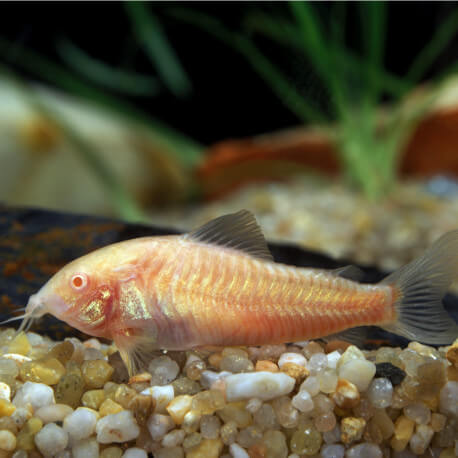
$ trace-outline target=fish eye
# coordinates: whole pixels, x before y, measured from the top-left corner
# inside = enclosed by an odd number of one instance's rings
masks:
[[[78,274],[73,275],[71,279],[71,285],[74,289],[79,291],[85,288],[86,287],[88,282],[87,275],[82,273],[78,273]]]

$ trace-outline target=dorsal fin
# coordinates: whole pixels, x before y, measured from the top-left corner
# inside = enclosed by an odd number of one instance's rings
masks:
[[[185,237],[201,242],[242,251],[254,257],[270,261],[274,260],[273,259],[263,234],[253,214],[245,209],[238,212],[222,216],[214,219],[186,235]]]
[[[361,281],[364,277],[364,273],[361,269],[356,266],[352,265],[348,265],[331,271],[333,274],[349,280],[357,281]]]

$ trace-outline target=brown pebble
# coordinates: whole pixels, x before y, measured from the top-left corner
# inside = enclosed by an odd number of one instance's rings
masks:
[[[309,370],[305,367],[294,363],[289,362],[282,364],[281,372],[283,372],[290,376],[296,380],[296,382],[300,382],[301,381],[310,374]]]
[[[261,371],[276,372],[280,371],[277,365],[271,361],[267,360],[261,360],[256,362],[255,371]]]
[[[152,397],[148,395],[142,395],[140,394],[136,396],[129,402],[128,407],[129,410],[133,411],[137,423],[141,426],[145,425],[155,406]]]
[[[339,379],[335,391],[331,396],[335,403],[340,407],[344,409],[352,408],[359,404],[360,400],[360,395],[357,387],[352,383],[345,379]]]
[[[366,425],[366,421],[362,418],[352,417],[348,417],[341,420],[341,439],[344,444],[349,444],[360,439],[361,439],[364,429]]]
[[[456,342],[447,350],[446,355],[446,357],[452,364],[455,368],[458,368],[458,342]]]
[[[248,453],[250,457],[251,458],[265,458],[267,455],[267,448],[265,445],[261,444],[254,444],[248,448]]]

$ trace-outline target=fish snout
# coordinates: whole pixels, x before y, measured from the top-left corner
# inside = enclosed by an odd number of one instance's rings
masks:
[[[38,293],[31,296],[30,297],[28,303],[26,307],[26,312],[27,314],[36,318],[43,316],[46,312],[46,308],[44,302]]]

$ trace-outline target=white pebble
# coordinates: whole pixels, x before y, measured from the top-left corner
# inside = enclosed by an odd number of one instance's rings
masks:
[[[69,406],[65,404],[51,404],[39,408],[34,414],[34,416],[40,418],[45,424],[54,422],[63,421],[65,418],[67,416],[73,412],[73,409]]]
[[[259,372],[234,374],[225,378],[226,386],[226,397],[228,402],[244,400],[254,397],[264,400],[270,400],[288,394],[294,389],[295,379],[283,373],[274,373],[261,371]]]
[[[111,414],[99,419],[96,425],[97,440],[101,443],[106,444],[113,442],[119,443],[132,440],[138,437],[140,430],[133,416],[131,411],[126,410],[115,414]]]
[[[5,451],[9,452],[14,450],[16,447],[17,442],[16,437],[11,431],[7,430],[0,430],[0,451]]]
[[[314,407],[314,403],[311,397],[309,392],[305,390],[302,390],[297,393],[292,399],[292,403],[293,407],[294,407],[302,412],[308,412],[312,411]]]
[[[28,453],[24,450],[16,450],[12,456],[12,458],[28,458]]]
[[[2,355],[2,358],[13,360],[19,366],[20,366],[25,362],[29,362],[33,360],[31,358],[20,354],[12,353],[7,353]]]
[[[440,395],[440,411],[445,414],[452,415],[450,416],[458,417],[458,381],[448,381],[441,390]]]
[[[66,449],[59,452],[55,455],[54,454],[53,458],[73,458],[71,451],[67,449]]]
[[[200,431],[203,438],[208,439],[217,439],[219,435],[221,424],[219,417],[212,415],[203,415],[201,419],[200,426]]]
[[[79,407],[64,419],[63,428],[69,435],[72,441],[78,441],[87,438],[93,434],[96,428],[98,417],[98,413],[91,409],[83,407]]]
[[[334,445],[325,445],[321,448],[320,453],[321,458],[343,458],[345,455],[345,447],[342,445],[338,445],[332,444]]]
[[[174,389],[172,385],[165,385],[163,386],[155,386],[149,387],[141,392],[142,395],[149,395],[153,398],[155,407],[154,413],[166,413],[166,408],[169,403],[174,399]]]
[[[379,446],[375,444],[369,443],[363,443],[354,446],[347,450],[346,454],[346,458],[382,458],[383,454]]]
[[[163,438],[160,444],[164,447],[174,447],[180,445],[183,441],[186,435],[185,431],[181,429],[175,429],[166,434]]]
[[[285,363],[293,363],[301,366],[305,366],[307,361],[306,360],[306,359],[302,354],[298,353],[290,353],[286,352],[288,353],[283,353],[280,357],[278,361],[278,365],[281,369]]]
[[[418,424],[429,424],[431,417],[431,412],[429,408],[424,404],[420,402],[410,404],[403,409],[404,415]]]
[[[353,359],[339,367],[339,377],[347,380],[354,384],[358,389],[360,393],[366,391],[375,374],[376,370],[376,366],[373,362],[362,359]]]
[[[172,382],[177,376],[180,370],[180,369],[177,363],[169,357],[164,355],[159,357],[152,360],[148,367],[148,372],[151,372],[152,378],[151,385],[166,385]]]
[[[94,360],[105,360],[107,359],[103,353],[98,349],[94,348],[86,348],[84,351],[84,359],[85,361]]]
[[[341,434],[339,424],[335,424],[337,425],[331,431],[327,431],[323,433],[323,439],[326,444],[335,444],[339,442],[340,442]]]
[[[311,374],[314,375],[323,370],[328,366],[328,361],[326,355],[323,353],[314,353],[310,358],[310,359],[307,364],[308,369],[309,369]]]
[[[72,458],[99,458],[99,445],[95,438],[88,438],[83,440],[82,440],[75,443],[72,448]]]
[[[255,413],[256,412],[261,408],[262,404],[262,400],[261,400],[258,398],[253,398],[249,399],[245,406],[245,409],[251,413]]]
[[[200,383],[204,388],[209,389],[210,389],[213,384],[219,380],[224,378],[230,375],[232,375],[232,373],[227,371],[222,371],[218,373],[210,370],[204,370],[201,374]]]
[[[1,382],[0,383],[0,399],[4,399],[5,400],[10,401],[11,397],[11,390],[10,386],[5,383]]]
[[[156,441],[160,440],[164,437],[166,433],[175,427],[175,423],[171,417],[167,415],[157,414],[152,414],[149,418],[147,422],[147,427],[153,440]]]
[[[302,391],[307,391],[310,395],[312,397],[316,396],[320,391],[320,383],[318,377],[314,376],[310,376],[306,378],[306,379],[301,385],[299,390]]]
[[[232,443],[229,447],[230,455],[234,458],[249,458],[249,454],[246,451],[246,450],[236,443]]]
[[[147,453],[143,450],[139,448],[135,447],[131,447],[131,448],[126,449],[123,455],[122,454],[122,458],[146,458],[148,457]]]
[[[49,423],[42,428],[35,436],[35,443],[40,452],[46,457],[51,457],[62,451],[67,447],[68,441],[68,434],[60,427],[54,423]]]
[[[52,388],[44,384],[27,381],[17,391],[12,403],[18,407],[25,407],[29,404],[31,404],[34,411],[41,407],[51,404],[55,404],[54,393]]]
[[[370,401],[374,407],[379,408],[385,408],[391,406],[392,402],[393,391],[393,387],[391,381],[387,378],[375,378],[371,383],[367,391],[367,396]]]
[[[32,417],[32,414],[30,410],[26,407],[17,407],[15,411],[13,413],[10,418],[12,418],[16,425],[20,428],[24,425],[26,421]]]
[[[326,355],[328,362],[328,367],[332,369],[336,369],[338,361],[340,360],[341,356],[340,352],[336,350]]]

